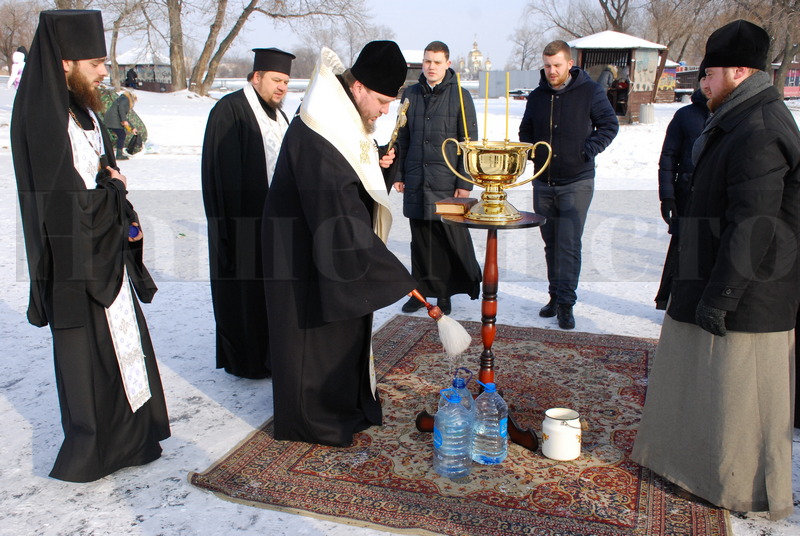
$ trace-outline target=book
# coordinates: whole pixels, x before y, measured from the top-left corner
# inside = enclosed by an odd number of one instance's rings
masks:
[[[473,198],[461,198],[451,197],[435,202],[436,209],[434,214],[441,215],[463,215],[467,213],[469,209],[477,203],[479,199]]]

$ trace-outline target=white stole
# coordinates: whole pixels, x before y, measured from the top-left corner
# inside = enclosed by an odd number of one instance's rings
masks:
[[[270,119],[260,102],[257,94],[252,84],[248,83],[243,88],[244,93],[257,121],[261,133],[264,146],[264,150],[267,173],[267,185],[271,184],[272,178],[283,138],[288,127],[288,125],[282,113],[276,109],[276,120]]]
[[[311,78],[300,108],[299,116],[307,126],[327,140],[337,149],[352,167],[365,189],[376,203],[375,218],[373,229],[377,236],[386,244],[392,221],[388,193],[379,163],[378,150],[374,140],[364,127],[361,117],[336,76],[345,70],[343,64],[331,49],[323,47],[318,63]]]
[[[106,317],[123,383],[124,390],[132,411],[136,411],[151,398],[151,395],[139,328],[135,313],[132,294],[126,268],[123,268],[121,288],[113,303],[105,309]],[[94,189],[96,185],[95,180],[100,160],[100,154],[104,154],[104,146],[96,116],[90,111],[95,128],[92,132],[86,131],[71,118],[68,121],[68,133],[72,149],[74,166],[85,182],[87,189]]]

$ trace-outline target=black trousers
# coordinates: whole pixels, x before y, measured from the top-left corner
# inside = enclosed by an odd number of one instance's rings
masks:
[[[550,295],[558,304],[573,305],[577,299],[576,291],[581,270],[582,248],[582,236],[594,188],[594,178],[563,185],[550,186],[538,180],[534,183],[534,211],[547,218],[546,223],[539,228],[545,245],[545,254]]]

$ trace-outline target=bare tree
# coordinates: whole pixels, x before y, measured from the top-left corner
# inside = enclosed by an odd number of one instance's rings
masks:
[[[533,68],[533,63],[539,59],[539,54],[546,44],[543,31],[527,23],[521,26],[516,28],[513,34],[507,38],[514,44],[509,60],[506,65],[506,70],[529,70]]]
[[[224,55],[230,48],[251,16],[257,14],[293,28],[300,24],[307,25],[331,20],[341,27],[348,27],[353,34],[364,27],[365,0],[245,0],[244,4],[231,6],[227,0],[218,0],[211,3],[213,7],[209,21],[209,32],[203,43],[199,56],[192,69],[189,84],[190,89],[202,95],[206,95],[214,80]],[[185,0],[159,0],[166,3],[168,11],[170,52],[174,89],[184,89],[186,77],[184,44],[188,38],[183,29]]]
[[[29,48],[35,32],[38,19],[37,14],[43,7],[43,3],[37,0],[25,1],[5,0],[0,3],[0,60],[10,69],[12,61],[12,55],[20,45]]]
[[[111,29],[111,37],[109,51],[111,63],[110,79],[115,89],[120,89],[120,78],[119,67],[117,63],[117,44],[121,33],[129,35],[140,31],[146,26],[143,15],[147,10],[147,0],[105,0],[102,6],[104,18],[104,24],[108,25],[110,19]]]
[[[526,8],[526,12],[546,22],[546,29],[556,31],[567,38],[577,38],[607,30],[624,32],[636,22],[634,14],[643,0],[634,0],[635,5],[629,0],[567,0],[529,0]]]

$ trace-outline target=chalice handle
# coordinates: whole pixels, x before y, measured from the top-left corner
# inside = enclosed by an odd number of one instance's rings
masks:
[[[452,142],[456,144],[457,148],[457,155],[460,155],[462,151],[459,142],[454,138],[446,138],[442,144],[442,152],[444,161],[447,166],[456,176],[465,181],[477,186],[482,187],[482,185],[470,178],[468,178],[461,174],[455,169],[452,166],[448,159],[446,151],[446,146],[448,142]]]
[[[537,146],[541,145],[545,146],[548,150],[548,156],[543,166],[531,177],[523,181],[510,184],[503,187],[504,189],[508,189],[526,184],[534,180],[539,176],[546,170],[549,165],[551,161],[552,155],[552,148],[549,143],[543,141],[539,141],[533,145],[530,149],[531,156],[533,155]]]

